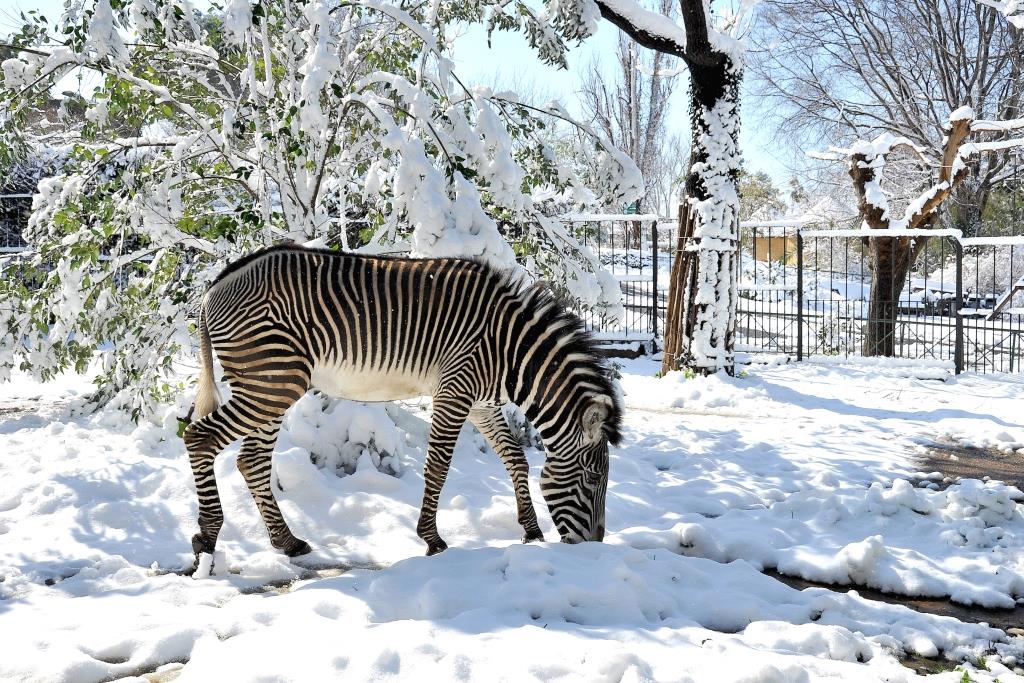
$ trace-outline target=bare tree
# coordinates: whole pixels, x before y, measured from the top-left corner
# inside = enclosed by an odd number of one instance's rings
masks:
[[[669,111],[669,101],[675,87],[674,56],[660,52],[645,54],[626,34],[620,34],[616,57],[617,67],[611,79],[599,59],[591,63],[585,76],[582,94],[584,117],[618,148],[632,158],[644,176],[645,194],[634,207],[637,213],[652,212],[665,216],[670,207],[671,197],[682,177],[683,165],[679,139],[668,135],[666,127]],[[658,10],[669,17],[673,11],[673,0],[660,0]],[[634,227],[634,240],[639,247],[639,224]]]
[[[908,0],[896,3],[885,0],[767,0],[754,41],[752,67],[765,92],[780,103],[780,129],[804,151],[817,147],[823,138],[846,144],[855,139],[869,139],[886,132],[908,139],[914,146],[922,148],[929,166],[936,169],[941,163],[947,111],[969,104],[980,118],[1003,119],[1019,117],[1024,93],[1024,34],[1006,30],[1004,16],[974,0]],[[949,203],[949,221],[967,234],[974,234],[991,192],[1008,173],[1006,154],[994,154],[972,160],[969,177],[959,185]]]

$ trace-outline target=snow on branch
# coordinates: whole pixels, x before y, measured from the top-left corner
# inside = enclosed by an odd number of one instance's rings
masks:
[[[966,160],[974,154],[1003,151],[1014,148],[1024,148],[1024,138],[965,142],[972,134],[1005,132],[1024,129],[1024,119],[1001,121],[975,120],[973,109],[964,105],[950,114],[947,134],[943,145],[942,158],[937,181],[909,202],[901,217],[892,217],[887,195],[880,185],[887,156],[900,147],[912,149],[926,165],[925,149],[915,145],[906,137],[883,134],[871,141],[858,140],[848,148],[831,147],[827,153],[818,153],[811,156],[826,160],[849,159],[851,176],[857,195],[865,229],[914,230],[936,225],[939,208],[956,186],[966,178],[969,172]]]
[[[80,0],[55,23],[28,16],[0,63],[0,162],[5,160],[17,134],[38,148],[44,144],[28,124],[33,108],[49,99],[54,84],[76,69],[92,71],[102,85],[86,100],[61,169],[39,183],[27,236],[35,252],[41,286],[27,297],[0,282],[0,307],[12,312],[0,325],[0,370],[25,363],[39,373],[60,371],[100,352],[110,386],[136,391],[133,406],[148,403],[175,353],[190,346],[189,315],[205,285],[227,261],[280,239],[382,250],[408,244],[419,255],[471,256],[547,279],[579,307],[611,320],[624,315],[619,285],[553,213],[619,205],[643,192],[643,180],[631,159],[561,110],[533,107],[508,94],[468,86],[452,71],[446,22],[484,19],[484,9],[469,10],[458,0],[411,4],[374,0],[263,3],[229,0],[224,10],[197,14],[188,0],[133,3],[129,12],[110,0]],[[596,27],[598,8],[591,0],[550,2],[536,21],[496,25],[523,31],[553,60],[564,50],[563,38],[582,38]],[[550,130],[567,122],[596,142],[599,171],[584,180],[558,150]],[[114,329],[122,331],[118,345],[106,345]],[[71,334],[75,345],[52,343]]]
[[[687,31],[664,15],[646,9],[632,0],[596,0],[603,17],[615,25],[641,45],[656,51],[681,57],[687,57]]]
[[[728,55],[734,62],[740,63],[745,49],[742,41],[748,31],[755,7],[761,0],[741,0],[727,5],[715,16],[708,0],[684,0],[680,3],[683,22],[683,27],[663,14],[648,10],[634,0],[595,0],[603,18],[612,23],[643,47],[681,58],[692,64],[708,64],[716,59],[716,53]]]
[[[1019,30],[1024,30],[1024,1],[1020,0],[977,0],[978,3],[995,9],[1004,15],[1008,22]]]

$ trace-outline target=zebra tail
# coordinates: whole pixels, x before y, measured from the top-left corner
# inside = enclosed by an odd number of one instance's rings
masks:
[[[220,404],[220,396],[214,377],[212,346],[206,321],[205,300],[200,307],[198,324],[198,329],[200,345],[200,358],[201,366],[198,390],[194,406],[193,420],[197,420],[214,411]]]

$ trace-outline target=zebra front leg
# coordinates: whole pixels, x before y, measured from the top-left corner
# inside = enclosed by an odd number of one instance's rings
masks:
[[[472,407],[469,417],[491,447],[498,455],[512,479],[516,500],[518,521],[524,530],[523,543],[539,540],[544,540],[529,491],[529,466],[521,446],[511,432],[500,406],[483,404]]]
[[[442,392],[434,397],[433,409],[426,461],[424,467],[424,495],[417,530],[418,536],[428,544],[427,555],[434,555],[445,550],[447,545],[438,533],[436,522],[439,496],[448,473],[453,452],[460,430],[468,415],[471,403],[467,398]]]
[[[272,545],[290,557],[294,557],[311,552],[311,548],[307,542],[294,536],[284,519],[271,487],[272,455],[279,433],[281,423],[279,419],[244,438],[237,461],[237,466],[244,478],[268,531]]]

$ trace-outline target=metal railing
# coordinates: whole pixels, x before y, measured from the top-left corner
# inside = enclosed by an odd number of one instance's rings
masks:
[[[964,238],[955,230],[905,231],[896,234],[867,230],[820,230],[798,226],[778,226],[748,233],[743,240],[744,265],[754,273],[753,281],[739,284],[738,342],[742,351],[782,353],[800,360],[807,356],[854,356],[878,355],[948,362],[956,371],[971,370],[983,372],[1018,372],[1024,366],[1024,237]],[[899,259],[900,241],[921,240],[913,267],[882,295],[872,291],[876,280],[883,282],[874,272]],[[762,240],[783,241],[788,245],[785,257],[766,257]]]
[[[962,238],[956,230],[905,231],[880,235],[878,231],[825,229],[799,221],[749,221],[741,224],[736,351],[751,354],[777,354],[796,360],[823,356],[853,358],[884,352],[900,359],[941,361],[957,371],[1024,372],[1024,237]],[[667,290],[675,248],[675,221],[651,216],[577,216],[568,221],[579,239],[620,282],[627,318],[618,325],[607,325],[583,312],[584,319],[606,341],[659,341],[667,310]],[[929,238],[892,296],[878,298],[874,314],[871,305],[873,274],[869,240],[877,240],[879,252],[898,250],[897,240],[918,240]],[[865,348],[867,332],[873,331],[874,352]]]

